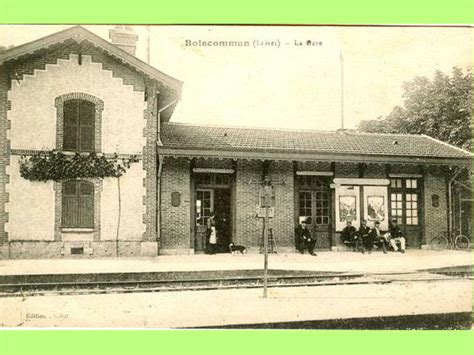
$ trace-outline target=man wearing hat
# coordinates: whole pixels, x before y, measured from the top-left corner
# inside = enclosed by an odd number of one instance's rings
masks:
[[[373,245],[373,240],[370,236],[371,229],[367,224],[367,220],[363,219],[362,220],[359,229],[358,233],[358,237],[361,238],[362,242],[362,253],[365,253],[365,250],[371,250]]]
[[[380,230],[380,223],[378,220],[374,222],[374,226],[369,234],[370,245],[369,243],[368,246],[368,251],[370,255],[371,251],[374,242],[380,243],[384,254],[388,253],[387,252],[387,236],[382,234]]]
[[[346,227],[342,230],[341,235],[341,239],[344,244],[349,247],[353,249],[353,251],[356,251],[357,232],[356,227],[352,226],[352,222],[350,219],[346,221]]]
[[[396,218],[391,221],[390,230],[389,228],[390,237],[389,241],[390,245],[396,253],[399,249],[397,245],[398,244],[400,244],[400,252],[405,253],[405,249],[406,241],[399,226],[398,226]]]
[[[316,240],[312,236],[310,231],[308,227],[311,223],[310,217],[304,219],[300,218],[300,223],[296,229],[295,233],[296,239],[296,247],[300,253],[304,254],[304,250],[307,249],[310,254],[314,256],[318,255],[314,251]]]

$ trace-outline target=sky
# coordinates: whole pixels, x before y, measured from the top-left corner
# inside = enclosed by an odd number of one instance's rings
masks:
[[[181,100],[171,118],[173,122],[259,127],[331,130],[341,128],[341,112],[343,112],[344,128],[355,128],[359,121],[386,115],[397,105],[402,105],[402,83],[418,76],[432,77],[437,69],[449,74],[455,65],[467,71],[473,64],[473,28],[437,27],[256,26],[139,26],[133,26],[139,37],[136,56],[146,61],[146,38],[150,34],[150,65],[184,82]],[[22,44],[69,27],[65,26],[40,26],[2,25],[0,29],[0,45],[6,46]],[[193,46],[186,45],[187,41],[249,41],[251,47]],[[108,32],[114,26],[83,26],[109,41]],[[279,43],[279,46],[253,46],[256,41],[260,43]],[[343,68],[343,101],[341,97],[341,68]]]

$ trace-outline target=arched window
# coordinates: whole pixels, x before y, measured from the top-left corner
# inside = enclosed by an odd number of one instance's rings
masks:
[[[94,103],[83,99],[71,99],[63,102],[63,149],[67,151],[84,152],[91,152],[95,150],[95,143],[94,139],[95,133],[95,113],[96,111]]]
[[[81,180],[76,180],[74,181],[68,181],[63,183],[62,190],[62,228],[94,228],[94,184],[90,182]]]

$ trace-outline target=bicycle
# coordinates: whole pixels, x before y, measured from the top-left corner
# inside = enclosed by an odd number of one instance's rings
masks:
[[[451,233],[447,231],[443,231],[442,234],[431,239],[429,244],[430,244],[431,249],[438,250],[443,250],[447,248],[451,249],[462,250],[468,250],[471,246],[471,242],[469,238],[461,234],[459,234],[455,231]]]

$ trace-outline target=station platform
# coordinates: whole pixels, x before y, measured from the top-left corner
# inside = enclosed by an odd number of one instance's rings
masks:
[[[159,256],[152,258],[113,258],[91,259],[85,258],[43,259],[39,260],[31,259],[0,260],[0,275],[30,275],[116,273],[201,271],[226,270],[258,270],[263,268],[263,255],[257,254],[236,255],[226,254],[214,255],[187,255]],[[318,252],[317,256],[295,253],[269,255],[269,269],[276,270],[303,270],[320,272],[375,273],[403,273],[429,269],[473,265],[473,256],[471,252],[447,250],[443,251],[423,250],[407,250],[405,254],[390,251],[387,255],[377,250],[371,254],[350,252]]]
[[[140,288],[136,291],[95,293],[76,289],[69,293],[44,292],[40,297],[22,293],[0,297],[0,327],[53,328],[133,328],[137,329],[204,328],[331,328],[338,326],[327,321],[342,322],[340,328],[413,329],[418,327],[430,329],[447,329],[471,327],[472,297],[472,277],[459,277],[423,271],[434,269],[465,269],[467,265],[472,271],[472,253],[457,251],[408,250],[405,254],[374,252],[370,254],[347,252],[319,252],[316,257],[305,254],[272,254],[269,258],[269,267],[273,274],[303,275],[308,272],[322,275],[327,272],[332,279],[328,284],[321,283],[318,287],[304,286],[294,287],[284,284],[268,289],[268,298],[262,298],[262,287],[242,288],[214,288],[203,290],[183,290],[179,292],[150,292]],[[0,279],[23,282],[33,279],[47,281],[113,280],[127,278],[155,278],[159,272],[160,277],[174,279],[184,273],[223,275],[228,271],[247,276],[263,269],[263,256],[254,254],[242,255],[219,254],[215,255],[164,256],[153,258],[111,259],[0,260]],[[345,276],[330,273],[346,273],[356,277],[355,283],[343,282]],[[455,325],[445,325],[447,317],[453,317]],[[425,317],[426,323],[417,325]]]

